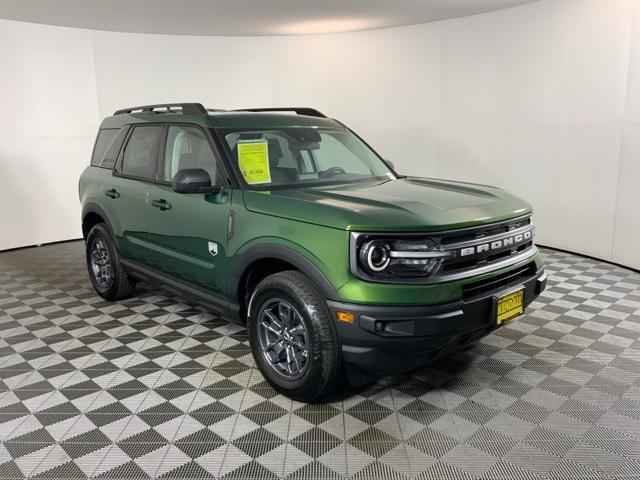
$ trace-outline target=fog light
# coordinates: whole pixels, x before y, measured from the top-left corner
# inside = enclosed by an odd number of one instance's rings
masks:
[[[351,324],[355,323],[355,316],[353,313],[347,312],[337,311],[336,314],[336,319],[341,322]]]
[[[380,332],[384,330],[385,325],[384,322],[380,321],[376,321],[375,324],[375,330],[376,332]]]

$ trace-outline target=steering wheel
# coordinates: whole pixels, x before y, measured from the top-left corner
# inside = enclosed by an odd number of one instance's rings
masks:
[[[334,166],[322,172],[319,176],[324,177],[340,175],[346,174],[346,172],[343,168],[338,166]]]

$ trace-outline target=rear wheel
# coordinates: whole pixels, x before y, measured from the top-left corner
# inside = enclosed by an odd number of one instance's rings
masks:
[[[248,319],[248,330],[253,356],[263,375],[274,388],[295,399],[309,402],[324,396],[337,386],[341,378],[342,362],[337,334],[323,296],[309,279],[298,271],[286,271],[271,275],[260,282],[253,293],[251,301],[251,314]]]
[[[118,300],[130,297],[135,288],[135,284],[123,270],[117,250],[110,234],[104,224],[97,224],[89,232],[86,242],[86,260],[90,278],[94,288],[98,294],[107,300]]]

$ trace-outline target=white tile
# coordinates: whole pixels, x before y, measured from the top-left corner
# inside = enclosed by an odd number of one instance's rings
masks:
[[[229,444],[222,463],[220,470],[220,475],[224,475],[230,472],[251,461],[251,457],[250,457],[242,451],[233,445]]]
[[[218,476],[221,467],[227,450],[228,445],[225,444],[199,457],[195,460],[199,465],[213,475]]]
[[[185,454],[179,449],[173,445],[170,445],[167,449],[165,456],[157,471],[156,470],[155,475],[160,476],[177,468],[191,461],[191,458]]]
[[[90,454],[81,457],[82,465],[81,469],[87,473],[91,470],[91,465],[94,465],[93,473],[91,475],[97,476],[103,473],[111,470],[130,461],[130,457],[116,445],[111,445]]]

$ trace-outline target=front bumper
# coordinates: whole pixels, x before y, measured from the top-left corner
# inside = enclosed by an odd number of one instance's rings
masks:
[[[336,322],[344,359],[352,383],[360,383],[368,376],[394,374],[415,369],[468,346],[497,328],[495,317],[495,298],[518,288],[524,287],[524,303],[526,308],[545,288],[547,276],[542,268],[525,278],[517,278],[495,290],[487,292],[475,291],[473,296],[454,302],[438,305],[410,306],[372,306],[328,301],[334,319],[337,311],[355,314],[355,322],[351,324]]]

